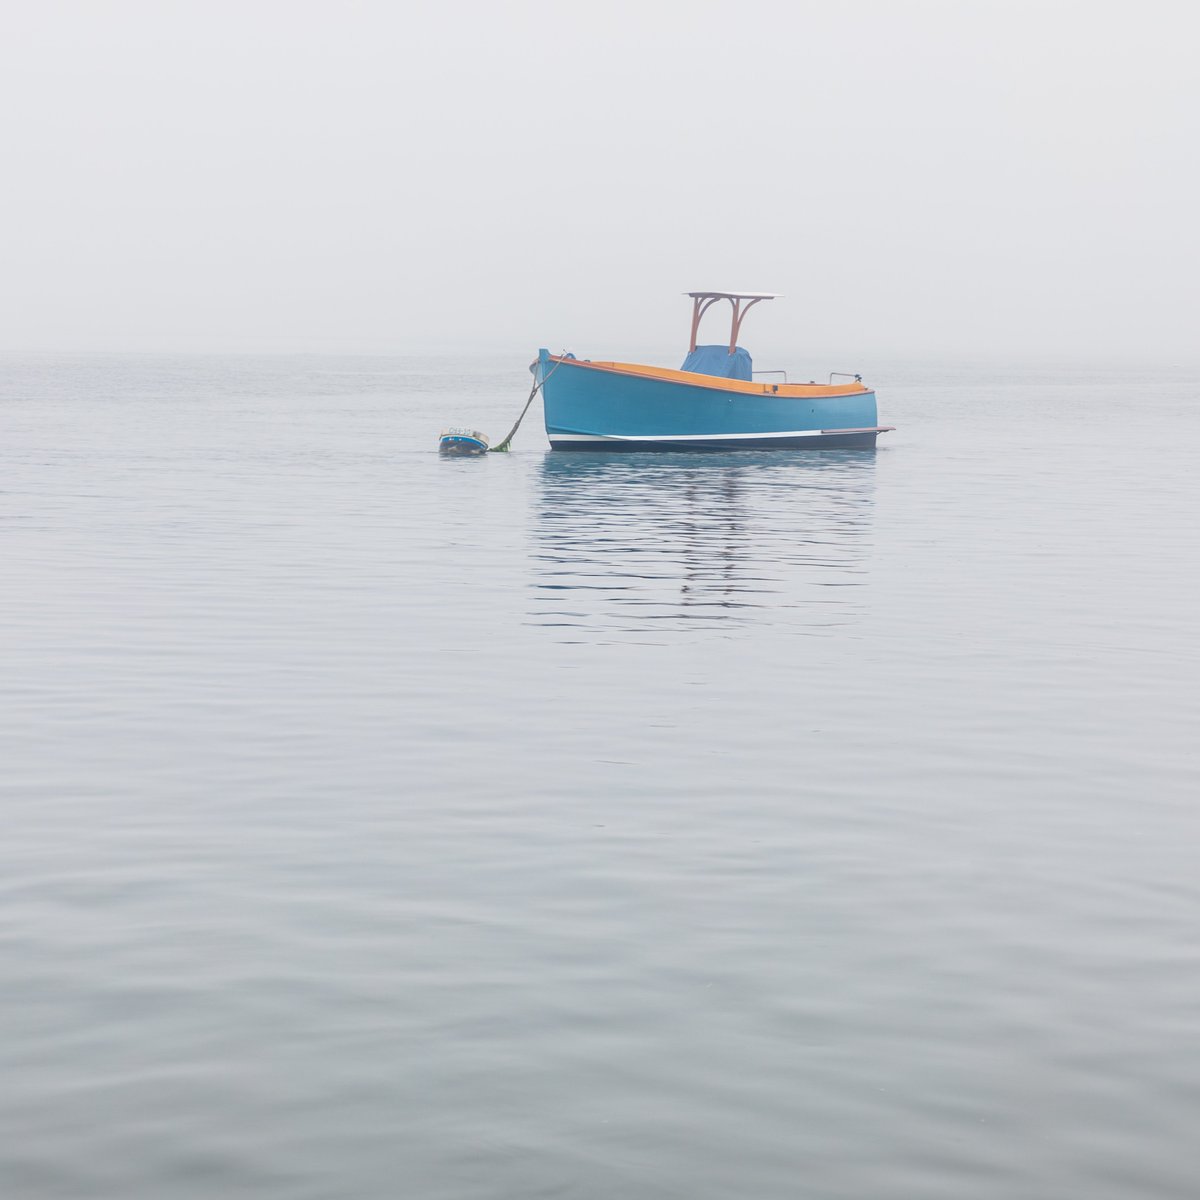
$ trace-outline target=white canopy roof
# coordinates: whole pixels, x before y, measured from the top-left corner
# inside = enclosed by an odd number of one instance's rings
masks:
[[[767,300],[776,298],[780,298],[780,294],[750,291],[693,291],[686,293],[689,297],[702,299],[713,298]]]

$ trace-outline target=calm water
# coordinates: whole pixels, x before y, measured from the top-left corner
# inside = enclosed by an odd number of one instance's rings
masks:
[[[534,407],[512,455],[442,462],[433,450],[442,424],[475,421],[498,438],[521,407],[529,377],[512,361],[367,359],[0,359],[0,812],[0,1195],[17,1198],[748,1197],[1192,1198],[1200,1185],[1200,917],[1197,653],[1199,373],[883,365],[872,371],[891,434],[876,453],[599,457],[549,454]]]

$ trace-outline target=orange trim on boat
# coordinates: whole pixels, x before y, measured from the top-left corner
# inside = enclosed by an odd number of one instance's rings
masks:
[[[614,362],[597,362],[553,355],[549,355],[551,362],[628,376],[632,376],[751,395],[768,395],[783,398],[820,398],[862,394],[872,390],[860,383],[841,385],[759,383],[645,365]]]

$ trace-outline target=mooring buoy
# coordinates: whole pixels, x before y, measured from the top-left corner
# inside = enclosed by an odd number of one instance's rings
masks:
[[[480,431],[461,427],[453,427],[441,432],[439,440],[439,454],[456,456],[473,456],[486,454],[489,448],[488,437]]]

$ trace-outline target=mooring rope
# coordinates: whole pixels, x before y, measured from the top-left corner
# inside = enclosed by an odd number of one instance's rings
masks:
[[[490,452],[507,452],[514,436],[518,430],[535,396],[549,378],[558,368],[561,364],[565,355],[565,350],[563,355],[559,359],[540,381],[536,381],[518,418],[506,437],[498,445],[489,448]]]

